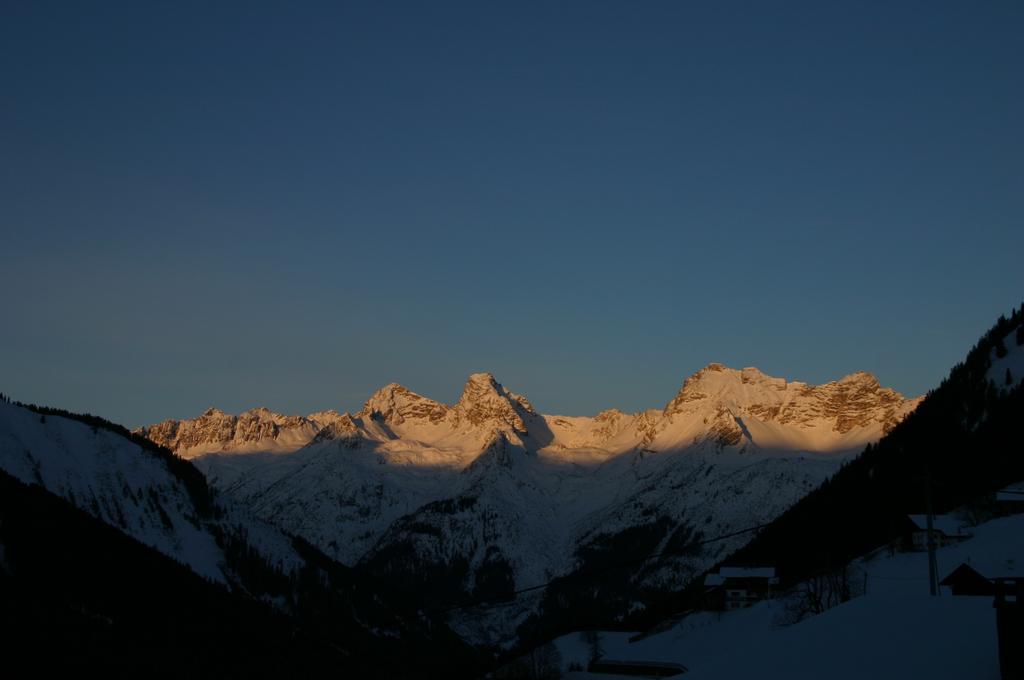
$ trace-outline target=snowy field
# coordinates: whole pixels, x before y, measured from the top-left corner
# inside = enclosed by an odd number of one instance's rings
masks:
[[[867,594],[792,626],[781,625],[786,613],[783,599],[766,601],[744,610],[720,613],[702,612],[687,617],[667,630],[630,644],[631,633],[602,633],[605,659],[676,662],[690,669],[685,677],[695,680],[757,677],[799,679],[908,678],[994,680],[999,678],[995,618],[991,597],[955,597],[946,592],[935,598],[928,596],[927,559],[926,553],[900,553],[890,556],[886,550],[854,564],[856,570],[866,575]],[[995,520],[971,530],[974,536],[963,543],[938,550],[939,573],[944,576],[964,562],[999,575],[1021,575],[1024,564],[1024,514]],[[573,662],[586,666],[588,647],[577,633],[556,640],[565,670]],[[571,678],[610,678],[577,672],[565,675]]]

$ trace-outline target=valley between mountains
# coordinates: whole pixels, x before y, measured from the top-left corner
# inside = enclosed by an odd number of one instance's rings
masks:
[[[710,543],[704,540],[772,520],[913,411],[919,402],[880,385],[871,374],[857,373],[820,386],[767,376],[755,368],[734,369],[712,363],[688,378],[665,407],[631,414],[611,409],[592,417],[547,416],[485,372],[471,375],[455,405],[442,404],[395,383],[379,389],[356,414],[325,411],[303,416],[284,416],[259,407],[236,416],[211,408],[196,419],[162,422],[135,431],[197,465],[213,488],[261,520],[308,541],[335,560],[371,573],[424,608],[451,609],[448,622],[468,643],[493,648],[510,648],[534,636],[537,621],[571,628],[580,616],[623,621],[745,544],[749,535]],[[628,557],[663,552],[661,556],[592,583],[588,576]],[[558,578],[564,587],[541,590],[499,607],[485,605],[509,599],[515,591]]]

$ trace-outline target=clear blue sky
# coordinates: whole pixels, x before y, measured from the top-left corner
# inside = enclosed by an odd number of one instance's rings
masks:
[[[357,408],[373,389],[393,380],[441,400],[455,400],[467,373],[486,369],[548,413],[588,414],[611,405],[630,410],[664,405],[688,374],[713,360],[818,383],[863,369],[909,395],[933,388],[997,316],[1024,300],[1024,4],[1019,2],[735,3],[581,2],[349,3],[7,2],[0,11],[0,264],[4,285],[0,335],[0,389],[19,399],[97,413],[129,425],[196,414],[213,403],[232,412],[261,404],[286,412]]]

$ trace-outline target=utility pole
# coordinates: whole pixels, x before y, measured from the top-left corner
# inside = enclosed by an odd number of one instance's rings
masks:
[[[936,549],[934,533],[934,523],[931,493],[930,469],[926,458],[925,463],[925,490],[928,562],[930,593],[931,596],[939,596],[938,575],[938,569],[936,557]]]

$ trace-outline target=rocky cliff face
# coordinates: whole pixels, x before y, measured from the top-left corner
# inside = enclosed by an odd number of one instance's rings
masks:
[[[917,406],[920,399],[906,399],[894,390],[882,387],[874,376],[863,371],[826,384],[815,386],[768,376],[755,368],[731,369],[720,364],[711,364],[685,380],[678,394],[663,410],[663,418],[655,428],[660,432],[679,422],[698,419],[708,426],[703,437],[724,446],[747,444],[771,446],[781,434],[800,435],[807,441],[809,450],[829,450],[830,446],[839,443],[845,444],[844,435],[858,431],[871,435],[860,439],[868,441],[885,433]],[[764,439],[759,441],[754,438],[752,423],[762,425],[758,430]]]
[[[840,435],[859,427],[890,423],[901,418],[916,406],[919,400],[908,400],[894,390],[882,387],[874,376],[865,372],[859,372],[820,386],[815,386],[767,376],[755,368],[746,368],[739,371],[717,364],[711,364],[686,380],[676,397],[667,404],[663,412],[666,417],[694,414],[710,403],[717,409],[724,409],[736,416],[752,416],[766,422],[773,422],[802,429],[826,425]]]
[[[265,408],[256,408],[237,415],[228,414],[216,408],[210,408],[197,418],[185,420],[168,420],[158,424],[137,429],[137,433],[186,457],[217,451],[230,451],[248,446],[301,445],[307,443],[326,427],[351,422],[351,416],[343,416],[335,411],[326,411],[306,416],[286,416],[272,412]]]
[[[495,380],[494,376],[488,373],[475,373],[468,378],[461,396],[456,404],[448,406],[417,394],[400,385],[392,383],[374,393],[358,414],[356,418],[372,418],[392,428],[412,428],[418,425],[430,425],[441,426],[451,431],[482,433],[488,434],[496,430],[523,435],[528,434],[525,419],[536,415],[532,407],[524,397],[512,393]]]
[[[509,430],[518,434],[527,434],[527,426],[524,417],[536,416],[533,406],[522,396],[512,393],[499,383],[488,373],[479,373],[469,376],[460,399],[452,410],[452,423],[454,427],[462,427],[478,429],[488,429]]]
[[[357,417],[364,418],[368,417],[378,419],[391,426],[404,424],[407,420],[440,423],[448,417],[450,409],[445,405],[417,394],[396,383],[391,383],[374,393],[367,401]]]

